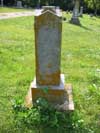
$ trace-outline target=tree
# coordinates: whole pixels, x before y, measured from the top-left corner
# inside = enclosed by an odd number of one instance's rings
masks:
[[[85,0],[86,4],[87,2],[88,7],[94,10],[94,14],[97,15],[97,12],[100,8],[100,0]]]

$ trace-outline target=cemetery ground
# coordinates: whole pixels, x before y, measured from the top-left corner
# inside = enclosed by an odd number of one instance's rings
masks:
[[[100,18],[95,17],[91,18],[87,15],[84,15],[84,17],[80,18],[81,26],[77,26],[70,24],[66,22],[63,23],[62,40],[61,66],[61,70],[65,75],[66,83],[72,83],[73,87],[73,93],[75,105],[75,110],[82,118],[81,122],[83,122],[90,133],[100,133]],[[31,130],[23,128],[22,130],[18,128],[14,127],[14,123],[12,111],[12,100],[16,97],[20,97],[24,99],[30,84],[33,79],[34,75],[35,63],[34,65],[35,60],[34,41],[34,30],[33,25],[34,17],[23,17],[19,18],[9,19],[4,20],[0,20],[0,133],[10,133],[17,132],[15,133],[26,132],[36,132]],[[81,130],[75,133],[81,133]],[[66,128],[64,132],[66,133]],[[77,114],[75,117],[77,118]],[[81,121],[76,121],[79,122]]]
[[[4,13],[15,12],[19,12],[28,11],[28,10],[21,8],[23,9],[14,8],[2,7],[0,7],[0,13]]]

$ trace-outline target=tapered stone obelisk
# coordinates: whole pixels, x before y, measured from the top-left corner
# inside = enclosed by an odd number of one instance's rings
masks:
[[[46,6],[41,10],[37,10],[35,13],[35,21],[34,25],[35,35],[35,47],[36,67],[36,77],[33,81],[30,86],[30,89],[27,98],[27,105],[34,104],[34,103],[38,97],[42,97],[46,98],[49,102],[52,102],[55,106],[56,107],[63,110],[73,110],[74,108],[73,102],[72,99],[72,89],[71,85],[65,85],[64,76],[64,74],[61,74],[61,51],[62,31],[62,22],[61,17],[62,15],[60,10],[54,8],[56,7],[50,6]],[[48,91],[48,93],[43,92],[46,88]]]
[[[74,6],[73,13],[72,17],[70,21],[72,24],[80,25],[79,16],[79,4],[80,4],[79,0],[74,0],[74,4],[75,2]]]

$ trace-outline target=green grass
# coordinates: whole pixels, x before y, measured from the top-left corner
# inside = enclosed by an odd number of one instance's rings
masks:
[[[23,9],[11,8],[4,7],[0,7],[0,13],[4,13],[15,12],[20,12],[27,11],[31,11],[29,10]]]
[[[85,15],[80,19],[82,26],[77,26],[70,24],[66,22],[63,23],[62,42],[62,46],[61,69],[63,74],[64,72],[66,79],[66,83],[73,83],[74,100],[75,104],[75,109],[81,113],[82,113],[85,124],[92,128],[90,133],[100,133],[100,18],[89,18],[89,16]],[[30,83],[33,79],[35,75],[35,70],[34,35],[33,25],[34,21],[33,17],[20,17],[22,18],[17,18],[4,20],[0,20],[0,132],[3,133],[9,132],[10,133],[16,132],[18,133],[23,132],[13,126],[13,116],[12,111],[11,102],[15,97],[20,96],[24,99],[27,92],[29,88]],[[27,130],[25,132],[32,132]]]

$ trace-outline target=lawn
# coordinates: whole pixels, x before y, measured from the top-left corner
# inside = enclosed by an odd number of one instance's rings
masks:
[[[73,90],[75,106],[76,111],[82,114],[85,123],[90,129],[91,133],[100,133],[100,18],[95,17],[91,18],[87,15],[84,15],[84,17],[80,18],[81,26],[77,26],[70,24],[66,22],[63,22],[62,41],[62,45],[61,70],[65,75],[66,83],[73,83]],[[28,133],[33,131],[27,129],[27,130],[20,131],[20,129],[14,127],[13,122],[12,106],[12,101],[15,97],[19,96],[24,99],[27,92],[29,88],[30,83],[33,79],[35,75],[35,68],[34,33],[33,22],[34,24],[34,17],[20,17],[22,18],[17,18],[4,20],[0,20],[0,127],[1,133],[10,133],[17,132],[15,133],[26,132]]]
[[[13,8],[1,7],[0,8],[0,13],[7,13],[11,12],[9,13],[14,12],[18,12],[29,11],[31,11],[27,9],[23,9]]]

